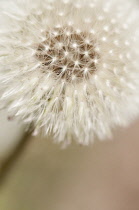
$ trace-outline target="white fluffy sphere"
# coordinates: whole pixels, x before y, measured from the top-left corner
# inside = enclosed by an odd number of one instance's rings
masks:
[[[111,136],[111,129],[116,126],[124,126],[129,124],[139,113],[139,21],[139,9],[136,0],[41,0],[12,0],[0,3],[0,95],[0,108],[7,107],[11,115],[18,117],[24,122],[33,125],[34,135],[41,134],[45,137],[52,133],[55,140],[59,142],[69,143],[73,139],[82,144],[87,144],[93,141],[96,136],[102,140]]]

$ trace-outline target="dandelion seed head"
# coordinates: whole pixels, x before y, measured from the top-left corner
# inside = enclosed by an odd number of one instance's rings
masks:
[[[77,143],[87,145],[96,138],[103,139],[111,137],[111,131],[114,127],[127,125],[138,116],[139,112],[138,108],[139,104],[138,93],[139,95],[139,73],[138,69],[139,63],[138,54],[139,40],[139,17],[137,1],[119,0],[45,0],[9,0],[8,3],[4,1],[0,3],[0,25],[1,23],[0,35],[0,108],[7,108],[11,116],[17,117],[22,121],[33,126],[33,135],[38,135],[47,136],[51,134],[56,141],[68,144],[74,139]]]

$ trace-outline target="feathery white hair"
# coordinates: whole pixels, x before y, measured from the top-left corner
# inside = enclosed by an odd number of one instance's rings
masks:
[[[0,21],[1,25],[0,34],[0,107],[7,107],[11,115],[20,117],[21,120],[28,124],[33,124],[34,132],[34,136],[40,133],[45,136],[53,133],[54,139],[59,142],[69,143],[73,139],[82,144],[87,144],[93,141],[96,136],[101,140],[111,136],[111,129],[116,126],[124,126],[129,124],[139,113],[139,43],[139,10],[136,0],[41,0],[10,0],[9,2],[0,2]]]

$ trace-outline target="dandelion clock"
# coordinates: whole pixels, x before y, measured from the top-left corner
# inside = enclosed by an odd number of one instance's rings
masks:
[[[51,134],[57,142],[62,142],[67,144],[74,140],[81,144],[88,144],[96,138],[103,139],[111,137],[111,130],[117,126],[126,126],[138,116],[139,110],[139,8],[136,0],[66,0],[9,0],[8,2],[4,1],[0,3],[0,102],[0,108],[7,108],[11,116],[16,117],[28,125],[33,125],[33,135],[38,135],[47,136]]]

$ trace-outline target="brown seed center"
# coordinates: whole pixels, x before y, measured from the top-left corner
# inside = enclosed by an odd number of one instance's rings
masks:
[[[53,76],[57,79],[63,79],[66,81],[70,82],[89,78],[89,76],[93,74],[96,69],[97,60],[99,59],[97,53],[95,52],[94,41],[90,38],[91,36],[84,32],[80,32],[79,30],[75,30],[72,28],[68,28],[64,27],[66,28],[55,28],[45,34],[46,38],[43,42],[39,44],[36,55],[37,59],[42,62],[41,68],[43,72],[44,73],[48,72],[53,73]]]

